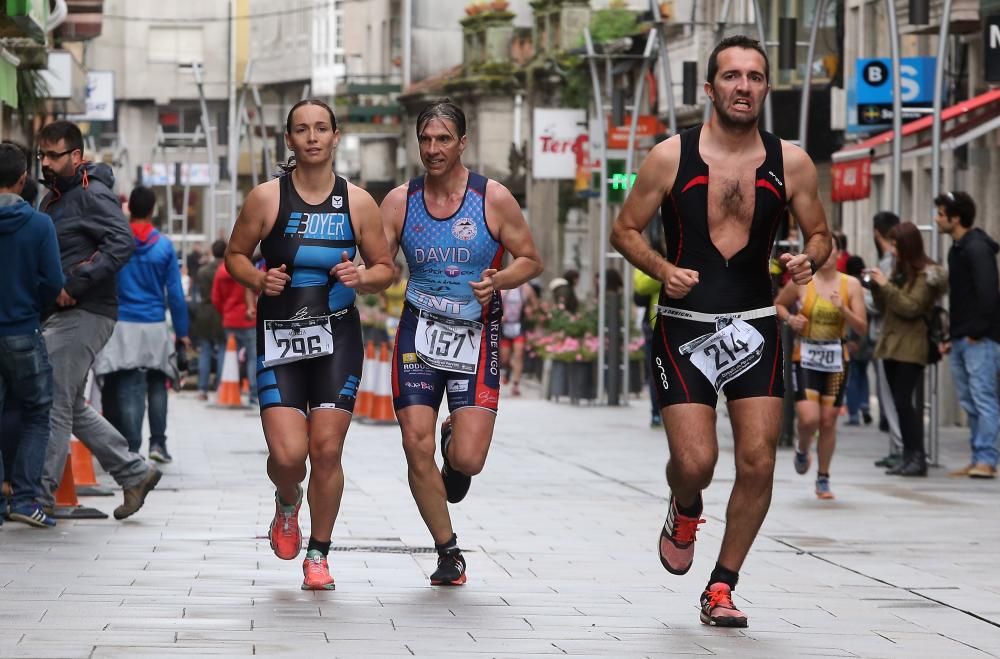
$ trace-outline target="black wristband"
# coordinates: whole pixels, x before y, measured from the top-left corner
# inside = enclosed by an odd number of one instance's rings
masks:
[[[818,269],[817,263],[816,262],[814,258],[810,256],[806,256],[809,263],[812,274],[815,274]]]

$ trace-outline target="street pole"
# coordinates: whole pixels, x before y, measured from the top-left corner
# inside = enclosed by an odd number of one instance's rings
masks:
[[[650,4],[655,26],[661,42],[658,52],[660,56],[664,79],[667,92],[668,125],[671,137],[677,133],[676,107],[668,43],[666,38],[665,25],[659,7],[658,0],[650,0]]]
[[[606,264],[605,253],[608,240],[608,218],[607,121],[605,114],[602,89],[597,67],[596,54],[589,28],[584,28],[584,35],[589,69],[591,77],[600,142],[600,219],[598,252],[599,256],[598,327],[598,350],[597,395],[599,400],[603,399],[605,375],[604,370],[605,350],[606,290]]]
[[[229,55],[228,144],[227,148],[229,177],[229,222],[234,226],[237,215],[238,164],[240,153],[240,112],[238,107],[236,74],[237,70],[236,62],[237,56],[236,4],[237,0],[230,0],[228,9],[229,17]],[[209,243],[214,242],[214,235],[208,235]]]
[[[901,62],[899,48],[899,34],[895,3],[895,0],[885,0],[889,25],[889,37],[891,56],[893,107],[892,171],[891,176],[891,210],[898,216],[901,210],[902,124],[901,73]]]
[[[799,128],[799,146],[805,151],[807,147],[808,118],[810,101],[812,78],[812,64],[815,52],[815,47],[820,23],[825,13],[827,0],[819,0],[819,2],[810,31],[810,38],[808,47],[805,74],[800,105]]]
[[[411,52],[412,54],[412,0],[402,0],[403,42],[402,46],[403,50],[402,57],[402,88],[404,92],[411,83],[412,71]]]
[[[218,178],[218,164],[216,160],[213,142],[213,135],[210,124],[207,103],[205,97],[201,62],[195,62],[191,66],[198,91],[201,113],[201,121],[202,129],[205,134],[205,140],[209,167],[208,208],[209,219],[207,236],[210,242],[215,240],[217,235],[217,219],[216,196],[215,192]]]
[[[767,48],[766,34],[763,21],[763,16],[759,0],[754,0],[754,10],[756,23],[758,34],[758,39],[762,47]],[[771,95],[769,94],[765,97],[764,114],[765,130],[768,132],[773,132],[773,125],[771,101]]]
[[[932,130],[932,158],[931,175],[932,179],[931,192],[933,198],[941,193],[942,112],[943,106],[945,64],[949,34],[952,0],[944,0],[938,39],[934,86]],[[938,465],[940,436],[939,429],[939,377],[938,364],[932,364],[928,372],[929,405],[929,436],[930,461],[932,465]],[[931,221],[931,257],[935,262],[940,262],[940,240],[939,231],[936,221]]]

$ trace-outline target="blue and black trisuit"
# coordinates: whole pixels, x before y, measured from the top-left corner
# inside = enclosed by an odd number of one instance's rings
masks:
[[[347,180],[336,175],[332,192],[322,203],[315,205],[305,202],[296,191],[290,173],[279,178],[280,194],[278,216],[272,229],[261,243],[261,251],[268,268],[285,266],[291,280],[279,296],[260,295],[257,308],[257,378],[260,407],[293,407],[307,414],[312,409],[338,409],[352,414],[361,377],[364,354],[359,314],[355,306],[355,290],[345,286],[329,271],[342,261],[344,252],[353,261],[357,252],[355,232],[352,225]]]

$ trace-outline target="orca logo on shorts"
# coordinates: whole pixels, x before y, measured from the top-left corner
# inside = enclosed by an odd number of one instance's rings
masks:
[[[656,357],[655,363],[659,370],[659,373],[662,386],[664,390],[669,390],[669,385],[661,357]]]
[[[449,380],[447,383],[447,390],[454,393],[467,392],[469,385],[469,380]]]

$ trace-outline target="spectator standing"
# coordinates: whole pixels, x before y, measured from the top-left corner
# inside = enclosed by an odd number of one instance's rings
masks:
[[[44,490],[40,498],[43,506],[54,506],[54,494],[62,478],[72,431],[90,450],[96,459],[124,490],[124,501],[114,512],[115,519],[124,519],[138,511],[163,474],[130,449],[125,438],[84,399],[88,373],[96,356],[112,334],[117,317],[118,301],[115,274],[126,264],[135,244],[116,195],[111,191],[115,180],[110,166],[83,161],[83,138],[76,124],[59,120],[43,127],[38,136],[40,162],[48,192],[40,207],[52,217],[58,239],[66,284],[56,299],[57,310],[44,321],[43,332],[53,369],[53,398],[50,436],[43,475]]]
[[[232,277],[224,264],[216,270],[211,295],[212,302],[222,317],[222,323],[227,342],[230,336],[235,337],[239,349],[245,352],[247,376],[250,388],[250,405],[256,405],[258,401],[256,376],[257,366],[256,322],[256,299],[252,289],[246,289]]]
[[[882,331],[875,349],[875,356],[883,360],[884,370],[900,424],[903,446],[903,460],[885,472],[890,475],[913,476],[927,476],[927,467],[923,436],[923,399],[924,370],[927,363],[929,345],[926,319],[940,296],[947,292],[948,278],[943,269],[926,256],[919,230],[911,221],[898,224],[890,235],[896,249],[896,263],[890,279],[877,268],[871,271],[874,301],[883,314]]]
[[[194,245],[189,253],[185,256],[185,264],[187,269],[187,273],[193,283],[203,263],[203,254],[198,245]]]
[[[653,336],[652,325],[656,317],[660,291],[662,285],[660,281],[648,275],[638,268],[634,268],[633,277],[634,302],[642,308],[642,317],[641,326],[644,340],[645,370],[650,400],[650,428],[657,428],[662,427],[661,411],[656,387],[653,380],[654,374],[652,367],[653,363],[652,340]]]
[[[198,354],[198,396],[200,400],[208,400],[213,361],[215,365],[216,377],[212,390],[216,388],[222,371],[226,337],[223,329],[221,315],[212,302],[213,283],[218,269],[222,266],[227,242],[218,239],[211,246],[212,260],[200,267],[197,275],[193,280],[194,299],[191,326],[192,339],[197,342]]]
[[[1000,284],[996,260],[1000,245],[982,230],[973,226],[977,207],[970,195],[960,190],[939,195],[934,201],[937,208],[936,222],[942,232],[954,239],[948,254],[950,305],[950,367],[960,403],[969,418],[971,457],[969,465],[950,474],[957,477],[996,478],[998,459],[997,437],[1000,432],[1000,411],[997,394],[997,373],[1000,357]]]
[[[379,293],[380,307],[385,316],[385,329],[387,337],[390,342],[394,341],[400,318],[404,307],[406,291],[408,280],[403,274],[403,270],[399,263],[393,262],[393,280],[389,287]]]
[[[152,225],[152,218],[156,201],[154,192],[150,188],[139,186],[132,191],[128,201],[131,228],[136,247],[130,260],[117,274],[119,317],[111,337],[96,359],[94,367],[96,375],[104,377],[103,402],[106,416],[128,441],[130,451],[139,453],[142,442],[142,431],[147,399],[150,433],[149,458],[160,463],[170,463],[172,459],[166,447],[168,379],[177,382],[180,376],[177,367],[175,343],[166,319],[166,309],[169,304],[174,332],[178,340],[190,347],[188,314],[180,277],[180,268],[173,244]]]
[[[846,390],[846,403],[848,411],[847,425],[857,426],[863,421],[866,426],[872,422],[870,411],[870,393],[868,369],[874,350],[874,343],[868,333],[861,335],[848,326],[848,331],[846,345],[849,357]],[[856,255],[849,258],[845,267],[847,275],[854,277],[864,284],[862,277],[865,266],[863,259]],[[866,286],[863,293],[866,312],[869,318],[874,311],[874,302],[870,291]]]
[[[901,461],[903,448],[899,419],[895,408],[882,360],[877,358],[874,360],[877,386],[876,390],[880,413],[879,430],[889,434],[889,454],[875,462],[875,466],[890,468],[895,467]],[[895,251],[889,236],[900,222],[899,217],[890,211],[879,211],[873,218],[873,236],[878,256],[878,269],[884,273],[892,273],[895,262]],[[883,322],[882,314],[878,309],[870,316],[869,337],[874,343],[878,342]]]
[[[568,270],[562,274],[562,278],[557,278],[550,282],[549,287],[552,292],[553,298],[553,302],[556,307],[560,307],[571,313],[576,313],[579,306],[579,302],[575,290],[577,284],[579,280],[579,272],[575,270]]]
[[[40,314],[53,303],[65,284],[60,259],[58,242],[50,217],[36,211],[19,196],[27,179],[27,162],[23,152],[15,145],[1,144],[0,149],[0,252],[6,257],[5,282],[0,289],[0,414],[4,411],[5,403],[20,410],[20,423],[9,433],[17,438],[12,443],[15,450],[10,474],[4,476],[4,464],[0,459],[0,481],[10,480],[11,490],[9,519],[38,527],[52,527],[57,523],[43,511],[36,500],[41,493],[41,478],[49,437],[50,415],[53,392],[53,375],[40,325]]]

